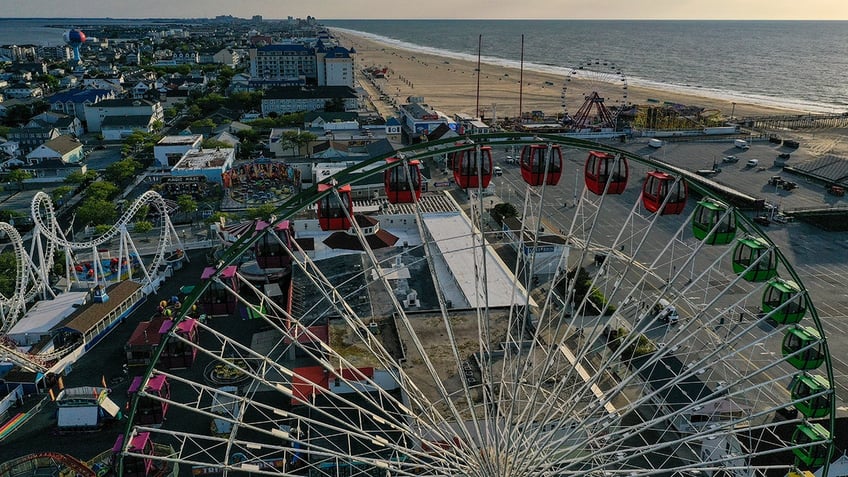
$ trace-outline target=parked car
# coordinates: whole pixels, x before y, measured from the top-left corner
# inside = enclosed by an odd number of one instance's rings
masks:
[[[788,159],[792,156],[791,155],[790,153],[783,152],[785,153],[780,153],[778,156],[779,159]]]
[[[754,167],[758,165],[758,159],[750,159],[746,162],[746,166],[750,167]]]
[[[727,163],[734,163],[738,161],[738,160],[737,156],[733,155],[727,155],[723,157],[722,162]]]

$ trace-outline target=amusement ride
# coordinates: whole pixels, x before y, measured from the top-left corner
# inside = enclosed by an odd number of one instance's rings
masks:
[[[10,296],[0,296],[1,323],[0,330],[4,335],[0,347],[0,355],[24,368],[39,372],[48,372],[60,359],[75,350],[80,343],[72,342],[42,350],[24,351],[8,335],[14,331],[16,324],[26,319],[27,306],[35,300],[51,300],[61,293],[80,289],[93,290],[91,300],[96,303],[109,300],[106,292],[109,286],[127,280],[138,281],[145,295],[154,289],[160,279],[160,267],[170,260],[183,259],[182,244],[168,214],[169,209],[163,198],[156,192],[148,191],[132,202],[117,221],[102,233],[83,240],[76,240],[60,227],[55,207],[49,195],[42,192],[36,193],[31,203],[31,215],[35,226],[25,242],[15,228],[5,223],[0,223],[0,230],[6,233],[16,259],[16,275],[14,291]],[[133,223],[140,219],[137,215],[143,210],[155,215],[155,227],[151,234],[155,234],[154,249],[140,251],[133,237]],[[54,265],[57,258],[64,260],[64,277],[54,276]],[[117,247],[116,251],[109,250],[113,246]]]
[[[701,176],[608,145],[560,136],[503,133],[424,143],[362,162],[283,202],[270,222],[234,242],[196,284],[137,386],[118,466],[120,476],[153,475],[175,465],[195,475],[394,475],[541,476],[561,475],[682,476],[767,476],[826,468],[831,459],[835,414],[833,372],[824,330],[812,300],[786,257],[744,213],[754,199],[722,189]],[[487,188],[493,180],[493,147],[522,146],[520,169],[525,191],[516,215],[494,225]],[[288,269],[291,279],[281,296],[242,275],[238,266],[246,255]],[[355,195],[359,184],[383,184],[390,206],[403,206],[403,213],[363,221]],[[456,187],[451,191],[423,191],[419,164],[447,158]],[[569,216],[545,201],[562,183],[562,174],[583,177]],[[315,248],[326,234],[345,234],[358,244],[357,251],[318,257]],[[376,239],[378,227],[401,238],[391,247]],[[431,211],[433,197],[455,203],[454,211]],[[66,244],[57,232],[41,233],[53,243]],[[156,453],[150,443],[169,446],[167,453]],[[57,231],[47,220],[38,228]]]
[[[571,127],[577,130],[593,129],[598,130],[615,130],[617,126],[617,119],[619,114],[628,107],[628,85],[626,75],[615,63],[601,59],[593,59],[582,62],[571,68],[563,83],[561,95],[562,105],[565,120],[570,122]]]

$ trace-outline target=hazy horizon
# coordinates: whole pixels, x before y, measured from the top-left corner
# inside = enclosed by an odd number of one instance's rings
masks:
[[[185,0],[178,2],[167,0],[149,0],[144,3],[126,0],[103,1],[81,0],[67,4],[58,15],[43,16],[45,12],[57,12],[55,0],[0,0],[0,18],[50,19],[55,18],[103,18],[124,19],[147,18],[154,19],[211,18],[221,15],[231,15],[246,18],[257,15],[274,19],[311,16],[321,19],[375,19],[398,20],[402,19],[465,20],[523,19],[626,20],[848,20],[848,3],[832,0],[811,0],[802,3],[786,0],[748,0],[741,2],[734,0],[692,0],[685,2],[674,0],[594,0],[526,0],[519,2],[508,0],[476,0],[460,3],[444,0],[409,4],[392,0],[325,0],[309,3],[291,0],[270,1],[266,0],[241,0],[237,10],[230,0]]]

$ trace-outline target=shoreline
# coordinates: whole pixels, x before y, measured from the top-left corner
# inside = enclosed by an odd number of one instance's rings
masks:
[[[399,101],[411,96],[424,96],[424,102],[435,108],[451,112],[475,113],[479,103],[481,116],[518,117],[519,90],[523,88],[522,112],[541,110],[550,115],[563,111],[562,87],[567,74],[562,67],[525,63],[521,85],[518,80],[522,73],[518,65],[513,66],[511,60],[489,57],[481,61],[480,99],[477,103],[476,58],[472,59],[461,53],[447,55],[440,51],[423,47],[405,46],[405,42],[393,43],[380,40],[378,35],[340,28],[330,27],[331,32],[346,47],[357,50],[356,74],[366,67],[377,66],[390,68],[386,85]],[[784,114],[793,115],[812,113],[811,109],[800,105],[796,108],[787,105],[767,104],[769,100],[717,92],[711,96],[708,89],[701,94],[698,87],[669,85],[665,88],[652,85],[647,80],[637,79],[627,81],[627,90],[624,95],[617,91],[599,91],[613,103],[618,102],[637,105],[672,103],[698,107],[729,117],[747,117]],[[577,111],[582,102],[578,94],[576,99],[566,97],[565,104],[569,112]]]

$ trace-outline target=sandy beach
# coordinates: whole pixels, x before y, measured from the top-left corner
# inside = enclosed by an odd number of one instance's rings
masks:
[[[334,29],[333,34],[338,37],[343,46],[357,49],[357,70],[372,66],[388,68],[388,77],[381,85],[385,94],[402,102],[409,96],[423,97],[426,104],[448,114],[459,113],[475,114],[478,105],[476,63],[407,50]],[[598,93],[612,101],[622,99],[633,104],[642,104],[670,102],[720,111],[726,116],[745,117],[787,113],[797,115],[798,111],[775,108],[737,101],[734,105],[726,100],[682,94],[674,92],[628,85],[626,93],[616,88]],[[521,72],[517,69],[483,63],[481,67],[480,78],[479,113],[484,118],[518,116]],[[523,99],[521,108],[524,113],[540,109],[550,116],[562,112],[564,76],[525,70],[523,74]],[[570,83],[565,103],[570,113],[576,111],[583,102],[582,94],[574,83]],[[597,81],[592,86],[599,87]]]

